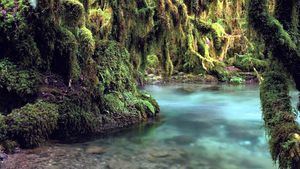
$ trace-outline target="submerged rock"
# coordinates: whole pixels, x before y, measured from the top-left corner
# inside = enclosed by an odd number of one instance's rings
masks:
[[[92,146],[88,147],[85,151],[86,153],[91,154],[102,154],[106,152],[106,149],[103,147],[95,146]]]

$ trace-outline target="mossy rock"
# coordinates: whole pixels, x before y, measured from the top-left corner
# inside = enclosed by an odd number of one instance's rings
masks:
[[[95,41],[93,37],[93,35],[91,31],[85,27],[81,27],[83,28],[78,29],[77,35],[78,43],[80,44],[79,49],[80,55],[79,60],[78,58],[79,63],[84,64],[87,62],[87,58],[91,57],[94,53],[95,49]]]
[[[114,92],[114,93],[105,94],[104,97],[104,103],[105,107],[109,112],[116,113],[128,113],[128,111],[126,107],[124,106],[126,106],[124,101],[123,96],[122,94],[118,92]]]
[[[8,127],[8,134],[7,134],[10,139],[16,140],[22,147],[29,148],[37,146],[44,142],[50,136],[57,126],[58,116],[59,115],[58,110],[58,106],[54,104],[49,103],[42,101],[38,101],[33,104],[28,104],[21,108],[13,110],[5,119],[6,123]]]
[[[77,40],[75,36],[71,31],[67,29],[62,27],[57,33],[57,37],[59,37],[60,38],[56,40],[55,55],[53,59],[52,68],[53,71],[59,74],[63,77],[66,82],[71,79],[75,81],[79,79],[80,74],[81,70],[79,65],[77,56],[78,52],[78,44]]]
[[[8,114],[12,109],[21,107],[27,103],[36,100],[36,94],[38,90],[38,86],[41,80],[39,73],[33,70],[25,70],[9,61],[5,59],[0,61],[0,110],[3,113]]]
[[[103,93],[109,93],[112,91],[123,91],[127,90],[132,92],[136,92],[136,85],[133,78],[133,69],[129,61],[130,56],[127,50],[122,46],[116,42],[112,41],[98,41],[96,44],[95,54],[92,56],[98,65],[98,76],[101,84],[100,89]]]
[[[62,3],[63,10],[64,22],[68,27],[78,27],[83,26],[85,21],[84,14],[85,12],[83,4],[77,0],[63,0]]]
[[[80,94],[82,95],[73,94],[75,95],[72,95],[61,103],[59,107],[59,112],[60,114],[58,122],[58,127],[53,136],[62,139],[69,139],[69,137],[73,137],[86,136],[95,133],[100,129],[99,114],[99,109],[95,108],[96,104],[92,104],[91,99],[87,96],[89,95]]]

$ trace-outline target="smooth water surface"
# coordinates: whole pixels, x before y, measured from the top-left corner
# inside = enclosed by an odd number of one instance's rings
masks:
[[[71,168],[104,169],[203,169],[272,169],[276,168],[273,163],[268,152],[268,148],[261,118],[258,86],[232,86],[220,85],[216,86],[206,85],[197,85],[185,84],[187,85],[157,86],[147,86],[145,90],[154,96],[161,107],[161,117],[159,121],[152,124],[148,124],[123,131],[108,137],[95,139],[88,142],[72,144],[53,144],[33,150],[27,151],[11,156],[5,168],[32,168],[63,169]],[[292,97],[297,97],[294,93]]]

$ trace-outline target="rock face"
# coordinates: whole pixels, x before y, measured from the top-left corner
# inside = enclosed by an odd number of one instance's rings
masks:
[[[33,9],[26,0],[17,3],[1,2],[7,9],[5,14],[0,14],[0,127],[0,144],[9,145],[9,141],[16,141],[21,147],[28,148],[34,147],[39,145],[49,138],[67,139],[76,137],[109,132],[113,129],[120,128],[144,121],[155,116],[159,111],[159,107],[154,99],[138,90],[135,81],[134,74],[137,74],[130,63],[130,55],[127,50],[115,41],[105,40],[98,40],[90,30],[85,27],[85,20],[86,12],[83,4],[75,0],[67,0],[59,2],[44,0],[38,1],[37,7]]]

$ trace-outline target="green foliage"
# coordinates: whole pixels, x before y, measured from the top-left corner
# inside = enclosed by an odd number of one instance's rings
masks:
[[[57,126],[58,115],[58,106],[54,104],[49,103],[42,101],[38,101],[33,104],[28,104],[21,108],[13,110],[6,118],[6,123],[8,126],[8,134],[9,138],[17,140],[19,144],[23,147],[28,148],[37,146],[44,142],[52,133]]]
[[[244,71],[253,71],[254,68],[258,70],[262,71],[266,69],[267,65],[268,64],[266,60],[263,60],[255,58],[256,57],[250,54],[245,54],[247,55],[238,55],[228,60],[229,62],[233,62],[231,63],[238,68],[239,68]]]
[[[28,1],[24,0],[19,0],[15,1],[9,0],[1,0],[0,5],[0,29],[0,33],[1,31],[7,33],[11,34],[12,36],[14,32],[18,31],[16,28],[20,26],[24,26],[24,19],[25,21],[24,15],[28,12],[29,8],[29,6]]]
[[[15,58],[21,65],[28,67],[35,67],[39,68],[41,66],[42,62],[40,52],[34,39],[31,35],[28,35],[28,30],[22,30],[22,29],[14,36],[16,36],[15,40],[16,46],[15,46],[17,52]]]
[[[160,63],[158,57],[155,55],[148,55],[147,58],[147,67],[153,68],[157,68]]]
[[[19,68],[15,65],[7,60],[1,60],[0,63],[0,88],[5,88],[7,91],[12,92],[18,93],[20,95],[32,94],[36,92],[37,92],[37,86],[39,82],[39,75],[34,71],[27,70],[23,70]]]
[[[244,79],[241,77],[233,76],[230,80],[229,82],[232,84],[244,84],[245,83],[245,79]]]
[[[110,112],[115,113],[120,112],[124,112],[128,113],[127,109],[126,111],[125,108],[125,104],[123,100],[120,99],[123,99],[123,95],[121,93],[117,92],[115,93],[111,93],[104,95],[104,105],[105,105],[107,110]]]
[[[0,46],[5,46],[9,48],[12,48],[13,56],[10,56],[13,60],[20,63],[21,65],[30,67],[31,66],[39,66],[41,63],[41,58],[39,50],[35,42],[31,32],[29,28],[31,26],[27,22],[27,18],[29,14],[29,6],[28,1],[22,0],[12,1],[6,0],[0,1],[0,36],[4,39],[2,43],[0,39]],[[6,49],[0,49],[1,50],[8,50]]]

